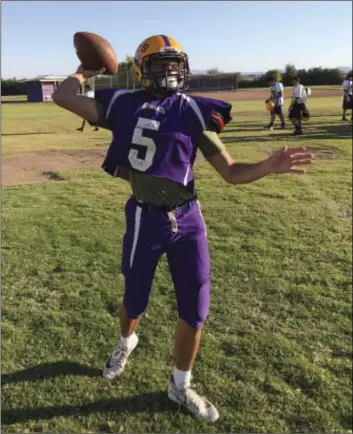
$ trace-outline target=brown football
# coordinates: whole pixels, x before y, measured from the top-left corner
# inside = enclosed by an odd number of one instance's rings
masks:
[[[112,75],[118,73],[118,60],[115,52],[111,44],[104,38],[96,34],[88,32],[76,32],[74,35],[74,46],[76,50],[76,53],[81,63],[85,69],[96,70],[103,68],[106,68],[105,75]]]

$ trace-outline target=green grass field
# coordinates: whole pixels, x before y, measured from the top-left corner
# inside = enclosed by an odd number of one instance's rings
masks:
[[[3,96],[2,94],[1,99],[1,101],[4,102],[26,102],[27,100],[27,95],[13,95]]]
[[[272,176],[249,185],[236,187],[227,186],[205,162],[196,167],[197,186],[209,236],[212,261],[212,304],[194,374],[197,389],[211,399],[219,408],[220,418],[215,424],[203,423],[178,410],[166,397],[167,382],[173,366],[172,354],[174,330],[177,321],[175,300],[166,260],[159,263],[150,305],[139,330],[140,344],[121,379],[108,383],[100,377],[102,365],[118,337],[118,308],[123,292],[123,280],[120,272],[121,242],[124,231],[124,204],[129,192],[128,184],[110,178],[98,168],[60,172],[62,180],[33,185],[2,188],[2,432],[164,432],[267,432],[351,432],[352,311],[351,307],[352,227],[352,126],[340,120],[341,98],[309,100],[312,118],[305,126],[305,135],[299,138],[290,136],[291,130],[267,132],[262,129],[268,121],[261,102],[239,102],[234,105],[234,119],[222,137],[232,155],[238,161],[252,162],[264,158],[269,150],[282,146],[304,144],[317,155],[315,163],[304,176]],[[79,119],[50,104],[5,104],[3,108],[3,156],[10,156],[42,150],[105,148],[109,138],[108,132],[76,134]]]

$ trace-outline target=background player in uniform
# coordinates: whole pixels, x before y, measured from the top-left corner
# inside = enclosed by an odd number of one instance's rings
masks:
[[[93,90],[92,91],[90,85],[86,84],[85,83],[84,90],[84,96],[88,97],[89,98],[93,98],[94,100],[95,94]],[[83,132],[84,130],[85,125],[87,121],[85,120],[87,119],[83,119],[83,120],[82,124],[80,128],[77,128],[77,131],[79,131]],[[100,129],[97,127],[95,127],[94,131],[98,131]]]
[[[105,72],[84,70],[81,65],[75,74],[63,81],[53,96],[54,101],[60,106],[88,120],[112,131],[113,139],[102,166],[109,175],[130,180],[132,193],[125,206],[126,230],[123,241],[122,269],[125,279],[125,290],[120,312],[120,335],[117,345],[106,361],[102,375],[109,380],[121,374],[130,355],[138,343],[138,338],[135,332],[147,306],[156,267],[161,255],[166,252],[176,293],[179,320],[177,326],[175,344],[175,368],[170,378],[168,397],[201,419],[215,422],[219,415],[216,407],[190,387],[191,373],[198,350],[202,327],[208,314],[210,301],[210,261],[206,231],[194,184],[193,166],[198,148],[206,159],[227,182],[233,184],[245,184],[274,173],[305,173],[295,165],[311,164],[312,155],[304,153],[304,148],[280,149],[264,160],[254,164],[235,163],[217,136],[230,120],[231,104],[213,99],[186,95],[183,91],[187,88],[189,75],[188,57],[179,44],[173,38],[158,34],[145,40],[137,49],[134,60],[136,74],[142,88],[137,90],[100,89],[96,92],[95,101],[76,94],[78,87],[88,78]]]
[[[352,87],[352,70],[347,76],[347,78],[343,81],[342,85],[344,93],[342,109],[343,109],[342,120],[347,120],[346,116],[347,110],[351,110],[352,111],[353,104]],[[353,113],[351,113],[351,121],[353,118]]]
[[[285,127],[285,121],[282,108],[284,103],[284,88],[282,82],[281,84],[276,76],[271,77],[269,82],[270,88],[270,98],[265,101],[265,103],[272,101],[274,105],[274,107],[271,112],[271,116],[270,123],[266,128],[267,129],[273,130],[276,115],[280,117],[281,123],[281,128],[284,129]]]
[[[302,119],[309,120],[310,116],[309,112],[306,106],[307,97],[308,95],[306,90],[304,86],[300,82],[300,78],[296,75],[293,79],[292,101],[289,111],[288,117],[292,122],[295,128],[293,135],[302,135]]]

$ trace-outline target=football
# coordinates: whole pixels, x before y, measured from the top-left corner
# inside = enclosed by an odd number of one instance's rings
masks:
[[[112,75],[118,73],[118,60],[115,52],[111,44],[105,39],[99,35],[88,32],[75,32],[73,40],[77,55],[82,65],[85,69],[96,70],[103,68],[106,68],[105,75]]]

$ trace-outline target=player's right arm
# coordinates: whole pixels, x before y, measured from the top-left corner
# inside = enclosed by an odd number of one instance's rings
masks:
[[[73,74],[62,82],[58,88],[52,95],[53,101],[59,106],[83,118],[92,123],[96,124],[100,118],[99,108],[94,99],[84,96],[76,94],[82,85],[88,78],[104,73],[104,69],[96,71],[86,70],[80,66],[75,74]]]

